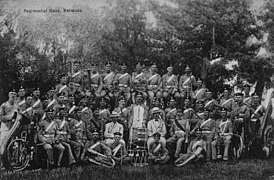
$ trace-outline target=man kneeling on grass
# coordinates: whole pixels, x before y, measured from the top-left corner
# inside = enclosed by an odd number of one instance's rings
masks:
[[[180,157],[175,161],[175,165],[178,166],[183,166],[187,164],[189,162],[193,160],[195,160],[197,161],[205,159],[206,155],[206,142],[203,138],[202,131],[201,129],[196,129],[196,138],[190,142],[187,152],[187,154],[180,154]]]
[[[110,143],[110,147],[112,151],[112,157],[115,161],[117,163],[126,163],[130,161],[130,157],[129,157],[124,143],[122,141],[121,143],[122,134],[119,132],[115,132],[114,135],[114,141],[111,145]]]
[[[161,135],[160,133],[155,133],[153,136],[154,140],[150,145],[148,153],[149,157],[148,158],[149,162],[158,164],[162,164],[167,162],[170,158],[168,155],[169,153],[168,151],[162,142],[160,141]]]
[[[81,156],[81,160],[85,161],[86,160],[88,159],[91,162],[100,165],[102,165],[102,163],[109,162],[111,162],[112,155],[111,150],[108,146],[104,144],[104,142],[99,141],[99,134],[97,130],[95,128],[92,133],[92,140],[86,143],[86,144]]]

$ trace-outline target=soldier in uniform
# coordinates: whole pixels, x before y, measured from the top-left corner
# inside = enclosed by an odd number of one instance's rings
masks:
[[[160,133],[154,133],[153,136],[154,141],[150,144],[148,154],[148,158],[149,162],[153,163],[162,164],[166,163],[170,158],[168,154],[170,154],[169,153],[165,146],[161,141],[161,137],[162,137]]]
[[[130,157],[128,155],[125,144],[121,143],[122,135],[120,132],[115,132],[114,135],[114,141],[111,145],[110,143],[110,147],[112,151],[112,157],[115,161],[117,163],[126,163],[130,161]]]
[[[14,123],[14,119],[19,111],[21,111],[17,103],[16,105],[16,98],[17,94],[15,89],[11,89],[9,92],[8,97],[9,97],[8,101],[4,102],[0,107],[0,120],[1,124],[0,133],[0,154],[3,154],[4,150],[3,141],[5,138],[5,137],[9,135],[9,131],[12,127]]]
[[[223,158],[224,161],[228,161],[228,157],[229,147],[231,142],[232,134],[233,136],[232,127],[233,129],[231,119],[227,118],[227,113],[228,113],[226,108],[222,108],[221,111],[221,116],[222,116],[221,120],[217,123],[216,124],[216,132],[214,140],[212,143],[212,160],[215,160]],[[221,146],[224,145],[224,152],[222,157],[221,153]]]
[[[185,69],[185,74],[184,74],[180,77],[179,84],[180,95],[181,99],[184,99],[187,95],[187,93],[192,93],[194,89],[196,86],[196,78],[191,74],[191,70],[188,65]]]
[[[238,133],[236,134],[242,135],[244,143],[245,148],[246,148],[247,148],[249,140],[249,130],[248,130],[250,119],[250,107],[243,103],[243,93],[239,92],[238,92],[236,93],[235,94],[235,100],[236,102],[233,107],[231,113],[231,119],[233,123],[233,133]],[[245,129],[244,130],[244,131],[241,130]]]
[[[115,98],[116,106],[118,105],[118,100],[120,96],[125,96],[127,103],[129,102],[130,98],[130,87],[132,82],[130,74],[126,72],[127,70],[127,65],[124,63],[122,63],[121,66],[121,72],[116,74],[113,81],[114,85],[115,92],[114,94]]]
[[[53,107],[53,108],[56,113],[57,114],[58,114],[59,108],[65,106],[66,106],[65,101],[65,93],[63,92],[59,93],[57,95],[57,102]]]
[[[195,114],[194,112],[193,118],[190,119],[190,129],[191,133],[189,134],[195,134],[195,131],[193,131],[198,122],[204,118],[204,106],[203,101],[197,101],[196,103],[197,109]]]
[[[162,78],[161,77],[157,72],[157,66],[154,62],[151,66],[151,73],[148,77],[147,87],[149,100],[149,107],[151,107],[153,102],[154,97],[161,98],[162,96],[161,89],[162,81],[161,83]]]
[[[100,97],[99,106],[99,116],[101,117],[101,121],[102,119],[104,123],[107,123],[109,120],[110,112],[107,106],[109,103],[108,104],[109,100],[106,98],[102,97],[101,99]]]
[[[211,145],[213,138],[215,134],[216,122],[211,118],[210,117],[210,113],[213,113],[209,111],[205,107],[204,112],[204,119],[197,123],[197,125],[194,129],[194,131],[199,128],[200,129],[202,130],[202,133],[206,142],[206,154],[207,152],[206,160],[209,161],[210,161],[211,157]]]
[[[105,143],[108,145],[112,144],[114,141],[114,133],[117,132],[121,133],[123,138],[123,136],[124,130],[123,125],[118,122],[118,120],[120,116],[117,112],[112,112],[112,115],[111,113],[110,117],[112,120],[112,122],[106,124],[105,127],[104,138],[105,136]],[[125,145],[125,141],[121,138],[121,143]]]
[[[70,135],[69,122],[67,120],[66,113],[66,109],[65,107],[61,107],[60,109],[59,107],[59,116],[56,120],[57,126],[58,124],[59,137],[60,143],[64,146],[67,151],[68,155],[69,165],[76,163],[75,159],[73,155],[71,147],[69,143],[70,141]]]
[[[55,91],[56,93],[55,88],[56,87],[52,87],[47,93],[47,97],[49,97],[43,102],[42,102],[44,109],[47,109],[55,107],[53,106],[57,104],[57,100],[55,99],[58,97],[55,97]]]
[[[39,88],[35,88],[32,93],[33,95],[33,103],[32,108],[36,110],[37,113],[41,112],[43,108],[42,101],[41,103],[40,96],[40,90]]]
[[[112,102],[114,97],[113,90],[113,83],[115,75],[115,73],[111,70],[112,66],[112,63],[110,62],[108,62],[105,64],[106,72],[102,74],[102,78],[103,86],[101,93],[101,97],[105,97],[107,95],[110,99]]]
[[[86,144],[84,149],[81,155],[81,159],[84,160],[87,158],[85,157],[90,157],[95,156],[94,158],[98,161],[100,162],[101,161],[100,156],[96,156],[98,152],[99,153],[104,155],[105,153],[108,159],[110,159],[112,158],[112,153],[110,148],[106,145],[100,141],[100,137],[98,132],[95,128],[92,133],[92,140],[90,141]],[[92,163],[92,159],[89,158],[89,159]]]
[[[204,108],[205,108],[212,112],[213,114],[214,115],[215,115],[217,111],[217,107],[218,103],[213,97],[212,91],[208,89],[206,91],[206,99],[204,103]]]
[[[146,102],[147,96],[146,90],[147,86],[147,78],[146,74],[142,71],[142,65],[139,61],[136,65],[136,71],[132,73],[132,91],[133,89],[132,96],[132,101],[134,105],[135,103],[135,96],[136,92],[140,92],[142,93],[145,100]]]
[[[182,147],[185,140],[186,139],[187,131],[189,131],[188,126],[188,120],[183,118],[183,113],[182,109],[178,109],[177,112],[176,117],[170,129],[170,131],[171,137],[166,140],[168,146],[171,150],[171,146],[175,143],[176,143],[176,150],[173,157],[178,158],[180,153],[181,153]]]
[[[72,72],[68,74],[70,84],[69,93],[71,94],[75,94],[75,92],[79,89],[81,89],[81,85],[82,85],[84,80],[84,76],[86,75],[83,71],[82,72],[80,68],[81,62],[77,60],[73,62],[73,67]],[[73,92],[70,92],[71,91]]]
[[[48,109],[46,112],[46,118],[39,123],[39,126],[38,137],[41,142],[44,143],[44,148],[46,151],[48,156],[49,164],[52,165],[54,164],[53,157],[53,148],[56,148],[58,151],[58,157],[57,166],[61,166],[61,162],[65,148],[60,142],[59,135],[58,125],[54,120],[54,114],[53,109]]]
[[[87,141],[86,130],[86,125],[81,119],[81,109],[77,108],[76,109],[77,113],[75,116],[75,118],[70,121],[69,126],[71,138],[70,144],[75,155],[75,158],[77,162],[79,162],[81,157],[81,153]]]
[[[65,93],[65,97],[68,97],[69,92],[68,90],[67,81],[68,83],[68,78],[66,74],[61,74],[60,77],[60,83],[56,85],[56,93],[60,93],[63,92]]]
[[[167,69],[167,73],[163,75],[162,80],[163,98],[164,98],[165,106],[167,102],[167,99],[171,96],[175,97],[178,101],[180,97],[180,95],[178,91],[178,80],[177,76],[173,74],[173,67],[171,64]]]
[[[20,86],[19,91],[18,89],[18,94],[17,105],[20,107],[26,103],[25,94],[26,96],[26,90],[24,86]]]
[[[152,119],[153,117],[153,112],[154,108],[158,108],[161,112],[160,111],[160,116],[163,121],[166,122],[166,115],[164,110],[162,109],[161,100],[160,98],[154,98],[153,102],[152,107],[149,111],[149,119]]]
[[[113,111],[118,113],[120,116],[119,120],[118,121],[119,123],[123,125],[124,130],[123,137],[126,143],[128,142],[129,136],[129,129],[128,125],[130,113],[129,114],[129,109],[130,108],[126,107],[126,101],[124,97],[121,97],[119,100],[119,106],[114,109]]]
[[[246,82],[243,86],[243,90],[244,96],[243,103],[245,103],[250,106],[251,105],[253,100],[252,96],[250,96],[250,85],[247,83]]]
[[[166,115],[166,124],[167,132],[170,132],[170,129],[176,116],[177,112],[176,103],[175,99],[171,97],[169,101],[169,107],[165,109]],[[169,135],[170,134],[167,134],[167,138]]]
[[[194,92],[194,99],[197,101],[201,101],[205,100],[206,96],[206,89],[207,88],[203,87],[203,82],[199,77],[197,80],[197,88]]]
[[[165,137],[166,133],[166,129],[165,122],[160,118],[160,114],[161,112],[159,108],[154,108],[153,113],[153,119],[151,119],[148,123],[147,127],[148,131],[148,136],[147,145],[148,149],[153,142],[154,142],[153,134],[157,133],[161,133],[159,134],[161,135],[160,140],[164,149],[166,146],[166,141]]]
[[[220,105],[221,107],[225,107],[229,112],[231,111],[234,104],[235,103],[234,100],[230,95],[230,91],[226,88],[224,90],[223,96],[220,100],[219,106]]]
[[[94,63],[91,66],[91,73],[88,78],[89,78],[90,83],[91,91],[94,92],[96,98],[99,99],[101,97],[101,93],[103,85],[102,77],[101,76],[98,72],[98,65]]]

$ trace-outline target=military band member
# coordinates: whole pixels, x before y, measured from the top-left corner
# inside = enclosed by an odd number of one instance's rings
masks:
[[[126,163],[130,161],[130,157],[128,155],[125,144],[121,143],[122,135],[120,132],[115,132],[114,135],[114,141],[111,145],[110,143],[110,147],[112,151],[112,157],[115,161],[115,162],[119,163],[123,164],[121,163]]]
[[[249,140],[249,133],[248,126],[250,119],[250,107],[243,103],[243,93],[239,92],[238,92],[236,93],[235,94],[235,100],[236,102],[233,107],[231,113],[231,119],[233,123],[233,133],[238,133],[236,134],[242,135],[245,147],[247,148],[247,147]],[[244,129],[244,131],[241,130]]]
[[[80,88],[83,83],[85,74],[82,70],[81,72],[80,66],[81,62],[77,60],[73,62],[73,68],[71,73],[68,73],[69,80],[70,84],[70,90],[71,91],[75,94],[76,90]],[[72,92],[70,92],[68,92],[70,93]]]
[[[186,92],[185,94],[184,90],[185,92],[188,87],[188,91],[193,91],[196,86],[196,78],[191,74],[191,70],[188,65],[185,69],[185,74],[184,74],[180,77],[179,84],[179,89],[181,93],[181,98],[183,98],[183,100],[186,96]]]
[[[66,109],[65,107],[61,107],[60,109],[59,107],[59,116],[56,120],[57,126],[58,124],[59,137],[60,143],[64,146],[67,151],[68,155],[69,165],[76,163],[75,159],[73,155],[71,147],[69,143],[70,141],[70,135],[69,122],[67,120],[66,113]]]
[[[39,126],[38,137],[41,142],[44,143],[44,148],[46,151],[48,156],[49,164],[52,165],[54,164],[53,155],[53,148],[56,148],[58,151],[58,157],[57,166],[61,166],[61,162],[65,148],[60,142],[59,135],[58,125],[54,120],[54,113],[53,109],[48,109],[46,112],[46,118],[39,123]]]
[[[129,126],[130,131],[131,129],[132,128],[141,128],[146,127],[147,120],[148,116],[148,108],[143,102],[143,94],[141,93],[137,93],[135,98],[136,100],[136,104],[133,104],[130,108]]]
[[[221,111],[221,115],[222,117],[220,122],[216,123],[216,132],[214,141],[212,143],[212,160],[221,159],[222,157],[224,161],[227,161],[228,159],[229,145],[230,147],[231,140],[233,133],[232,131],[233,129],[231,120],[227,117],[227,113],[228,113],[226,108],[222,108]],[[221,154],[221,146],[224,145],[224,149],[223,156]]]
[[[110,112],[107,106],[109,105],[109,99],[105,98],[107,97],[102,97],[101,99],[100,97],[99,106],[99,115],[101,119],[102,119],[104,123],[108,123],[110,114]]]
[[[16,102],[20,108],[23,104],[27,103],[26,102],[25,96],[26,94],[26,90],[24,86],[20,86],[19,90],[18,91],[18,100],[17,98]]]
[[[102,120],[99,114],[99,110],[98,108],[94,108],[93,111],[94,115],[93,113],[93,118],[89,121],[91,122],[90,124],[90,128],[89,128],[92,132],[95,128],[98,133],[99,131],[99,135],[102,136],[103,136],[104,131],[105,127],[105,123],[103,119]]]
[[[86,132],[86,127],[85,123],[81,120],[81,109],[78,108],[74,111],[77,111],[75,118],[70,121],[69,126],[71,138],[70,144],[75,155],[75,158],[77,162],[79,162],[81,157],[81,153],[87,141]]]
[[[161,112],[160,115],[163,121],[166,122],[166,114],[164,110],[162,108],[161,101],[163,101],[159,98],[154,98],[153,102],[152,107],[149,111],[149,119],[152,119],[153,117],[153,112],[154,108],[158,108]]]
[[[162,137],[160,133],[154,133],[153,136],[153,142],[150,144],[148,154],[148,158],[149,162],[153,163],[162,164],[166,163],[170,158],[168,154],[170,154],[169,153],[165,146],[161,141],[161,137]]]
[[[16,98],[17,94],[15,89],[11,89],[8,94],[8,101],[4,102],[0,107],[0,120],[1,124],[0,133],[0,154],[3,154],[5,149],[4,150],[3,141],[5,138],[5,137],[9,135],[9,131],[12,127],[14,123],[14,120],[16,116],[20,110],[19,106],[16,103]]]
[[[198,122],[204,118],[204,106],[203,101],[198,101],[196,102],[197,110],[195,114],[194,112],[193,118],[190,119],[190,131],[191,133],[189,134],[193,134],[196,132],[194,131],[193,131]]]
[[[160,133],[161,137],[160,140],[164,148],[166,147],[166,141],[165,137],[166,133],[166,128],[165,123],[161,118],[160,114],[161,112],[159,108],[154,108],[153,113],[153,119],[151,119],[148,123],[147,127],[148,131],[148,136],[147,145],[148,149],[153,142],[154,142],[153,134],[158,133]]]
[[[165,109],[166,115],[166,124],[167,132],[170,132],[170,129],[172,125],[177,113],[176,102],[174,98],[172,96],[169,101],[169,107]]]
[[[161,80],[162,80],[161,76],[157,73],[157,66],[154,62],[151,66],[151,73],[148,77],[147,87],[149,100],[149,105],[151,108],[153,101],[154,97],[160,98],[162,97],[161,88],[162,84]]]
[[[101,93],[103,85],[102,78],[100,74],[98,72],[98,65],[94,63],[91,66],[91,70],[90,77],[88,77],[90,82],[91,92],[92,90],[95,94],[96,98],[100,98],[101,97]]]
[[[197,84],[197,88],[194,92],[194,99],[197,101],[204,101],[206,97],[206,89],[207,88],[203,87],[203,81],[199,78],[198,77]]]
[[[51,88],[47,93],[47,97],[48,97],[43,103],[42,101],[45,110],[46,109],[53,108],[57,103],[57,99],[56,101],[57,96],[56,98],[55,93],[56,92],[55,87],[51,87]]]
[[[204,113],[204,119],[200,121],[194,129],[194,131],[199,128],[200,129],[202,130],[202,133],[206,142],[206,154],[207,152],[206,160],[209,161],[211,160],[211,144],[215,133],[216,123],[211,117],[210,119],[210,113],[212,113],[205,108]]]
[[[120,116],[117,112],[112,112],[112,115],[111,113],[110,117],[112,121],[112,122],[106,124],[105,126],[105,130],[104,135],[106,144],[109,145],[113,143],[114,141],[114,133],[117,132],[121,133],[123,138],[124,129],[122,124],[118,123],[118,120]],[[122,137],[121,139],[121,143],[125,145],[125,142]]]
[[[89,157],[89,159],[92,163],[92,157],[96,159],[96,160],[100,162],[101,161],[101,157],[96,154],[99,153],[107,156],[108,159],[111,159],[112,157],[112,153],[110,148],[106,145],[100,141],[100,137],[98,131],[95,129],[92,133],[92,140],[90,141],[86,144],[84,149],[81,155],[81,159],[84,160],[87,158],[85,157]]]
[[[176,97],[174,98],[179,99],[180,95],[178,91],[178,80],[177,76],[173,74],[173,67],[171,64],[167,69],[167,73],[163,75],[162,80],[163,97],[165,101],[165,103],[167,102],[167,98],[169,98],[171,96]]]
[[[54,104],[53,109],[57,115],[59,112],[59,108],[64,107],[62,106],[66,106],[65,101],[65,93],[63,92],[59,93],[57,95],[57,103],[55,103],[55,106]]]
[[[226,87],[223,94],[223,96],[220,100],[219,106],[220,105],[221,107],[225,107],[229,112],[231,111],[234,104],[235,103],[234,100],[230,95],[230,92]]]
[[[124,63],[122,63],[121,66],[121,72],[116,74],[113,81],[115,88],[116,89],[118,88],[118,91],[116,90],[115,91],[114,95],[116,100],[116,105],[117,107],[118,103],[119,96],[124,95],[128,103],[129,100],[131,95],[130,94],[130,87],[132,82],[131,77],[129,73],[127,73],[127,65]]]
[[[106,71],[106,72],[102,74],[102,79],[103,85],[101,93],[101,97],[103,97],[107,95],[111,98],[113,98],[114,97],[113,92],[113,83],[115,75],[115,73],[111,70],[112,66],[112,63],[108,61],[105,65]]]
[[[169,145],[169,148],[172,144],[176,143],[176,150],[173,157],[178,158],[181,152],[183,144],[185,140],[187,133],[188,130],[189,132],[189,127],[188,120],[183,118],[183,113],[182,109],[178,109],[177,112],[176,117],[170,129],[170,133],[171,137],[167,139],[166,143]]]
[[[65,93],[65,97],[68,97],[69,92],[68,90],[67,81],[68,83],[68,78],[66,74],[61,74],[60,77],[60,83],[56,85],[56,93],[60,93],[63,92]]]
[[[204,103],[204,108],[205,108],[212,112],[214,116],[216,114],[218,102],[213,98],[213,95],[211,90],[207,89],[206,92],[206,99]]]
[[[250,108],[251,108],[251,115],[250,128],[251,137],[255,137],[257,134],[261,125],[262,121],[262,119],[265,115],[266,108],[261,104],[261,100],[258,94],[256,93],[252,93],[253,101]]]
[[[140,92],[142,93],[145,100],[147,99],[147,95],[146,91],[147,85],[147,76],[143,71],[142,65],[139,61],[136,65],[136,71],[132,73],[132,91],[133,89],[132,96],[132,101],[134,105],[135,103],[135,96],[136,92]]]
[[[247,83],[246,82],[243,86],[243,90],[244,96],[243,102],[247,104],[247,105],[251,105],[253,100],[252,96],[250,96],[250,88],[251,88],[249,84]]]
[[[33,95],[33,101],[32,105],[33,103],[32,108],[34,109],[38,112],[41,112],[43,108],[42,101],[40,99],[40,90],[39,88],[35,88],[32,93]]]

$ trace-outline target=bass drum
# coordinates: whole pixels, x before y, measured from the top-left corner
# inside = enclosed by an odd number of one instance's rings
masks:
[[[6,154],[6,156],[8,164],[8,169],[15,171],[21,171],[27,168],[29,164],[30,160],[30,154],[26,141],[22,139],[16,139],[12,141],[11,142],[7,147]]]
[[[274,139],[274,134],[273,127],[269,125],[270,126],[267,126],[264,132],[264,145],[263,150],[265,153],[266,157],[270,156],[268,155],[273,155],[273,151]]]

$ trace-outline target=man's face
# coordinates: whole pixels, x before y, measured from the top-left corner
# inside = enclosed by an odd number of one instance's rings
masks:
[[[202,82],[200,81],[198,81],[197,84],[198,87],[201,87],[202,86]]]
[[[75,100],[75,98],[73,97],[69,97],[69,101],[72,102],[76,101]]]
[[[46,114],[49,119],[52,120],[54,117],[54,113],[52,112],[47,112],[47,114]]]
[[[26,89],[20,89],[18,92],[19,97],[24,97],[26,93],[25,90]]]
[[[83,119],[89,119],[91,115],[87,112],[89,111],[84,111],[82,114]]]
[[[260,101],[260,100],[259,96],[254,96],[253,99],[254,99],[254,103],[259,103]]]
[[[243,96],[236,96],[236,99],[238,103],[242,103],[243,101]]]
[[[120,106],[125,106],[125,100],[120,100],[119,103]]]
[[[136,70],[139,71],[143,70],[142,69],[142,66],[139,64],[136,65]]]
[[[40,95],[40,91],[39,90],[35,90],[34,92],[33,90],[33,95],[38,98]]]
[[[185,99],[184,103],[186,107],[187,105],[187,108],[190,104],[190,100],[189,99]]]
[[[47,94],[48,94],[49,97],[53,97],[55,92],[54,90],[49,90]]]
[[[152,65],[151,68],[151,69],[152,72],[156,72],[157,68],[157,66],[156,65]]]
[[[98,140],[99,138],[99,133],[97,132],[93,132],[95,133],[92,133],[93,140]]]
[[[212,92],[207,92],[206,96],[207,94],[207,98],[212,98]]]
[[[78,118],[82,118],[82,112],[81,111],[77,111],[77,116]]]
[[[159,143],[160,139],[160,137],[158,136],[156,136],[154,137],[155,143]]]
[[[126,65],[122,65],[121,68],[122,71],[126,71],[127,67]]]
[[[168,67],[167,70],[168,73],[173,73],[173,67]]]
[[[171,101],[170,102],[170,106],[175,106],[176,104],[177,103],[173,100]]]
[[[244,87],[244,91],[245,95],[249,95],[250,89],[249,87]]]
[[[118,118],[119,117],[112,117],[112,122],[115,123],[117,122]]]
[[[115,142],[120,142],[121,136],[119,135],[115,135],[114,138]]]
[[[199,139],[200,138],[202,137],[202,132],[200,131],[196,131],[196,135]]]
[[[60,103],[64,103],[64,96],[60,96],[59,95],[58,100]]]
[[[175,114],[179,117],[177,118],[181,118],[183,115],[182,111],[177,111],[177,114]]]
[[[99,110],[95,109],[97,110],[94,110],[94,115],[98,117],[99,115]]]
[[[105,66],[106,70],[107,71],[109,71],[107,72],[111,71],[111,66],[112,65],[108,64]]]
[[[153,113],[153,118],[155,119],[159,119],[159,113]]]
[[[225,98],[229,97],[229,91],[227,90],[224,91],[224,96]]]
[[[33,100],[31,96],[29,96],[26,98],[26,102],[29,106],[30,105],[32,104],[32,100]]]
[[[64,117],[66,113],[66,111],[62,109],[62,110],[59,111],[59,115],[62,117]]]
[[[103,100],[100,101],[100,106],[102,107],[106,106],[106,102]]]
[[[137,95],[136,99],[138,103],[139,101],[139,104],[142,100],[142,96],[141,95]]]
[[[80,64],[78,63],[74,63],[73,67],[74,71],[78,71],[80,68]]]
[[[201,103],[199,103],[198,106],[199,109],[203,109],[203,104]]]
[[[227,116],[227,112],[225,111],[221,111],[221,116],[224,120]]]
[[[192,72],[189,70],[184,71],[187,73],[185,74],[189,74],[188,75]]]
[[[155,107],[159,107],[160,106],[160,102],[159,101],[155,101],[154,104]]]
[[[204,111],[204,118],[207,119],[209,118],[209,112],[208,111]]]
[[[61,78],[60,81],[62,84],[66,84],[67,82],[67,77],[65,76]]]
[[[9,98],[13,103],[16,99],[17,93],[15,92],[9,92]]]
[[[91,66],[91,70],[92,72],[96,72],[97,70],[97,66]]]

